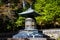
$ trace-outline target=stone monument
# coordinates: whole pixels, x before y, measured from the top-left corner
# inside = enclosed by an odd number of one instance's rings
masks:
[[[29,9],[23,12],[18,14],[20,15],[24,17],[25,17],[25,29],[20,31],[18,31],[20,32],[15,35],[13,35],[13,38],[44,38],[45,35],[40,31],[40,33],[37,28],[36,30],[36,21],[34,17],[41,16],[39,14],[34,11],[31,7],[30,5],[30,8],[27,8]]]

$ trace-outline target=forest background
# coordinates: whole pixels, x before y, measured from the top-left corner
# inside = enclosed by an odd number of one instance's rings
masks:
[[[39,14],[42,16],[35,17],[37,25],[37,28],[40,29],[48,29],[52,28],[50,29],[55,28],[60,28],[60,0],[25,0],[26,4],[25,10],[23,7],[23,3],[22,0],[0,0],[0,32],[10,32],[17,31],[21,29],[24,29],[24,22],[25,18],[17,14],[20,13],[26,10],[30,7],[30,4],[32,4],[32,8]]]

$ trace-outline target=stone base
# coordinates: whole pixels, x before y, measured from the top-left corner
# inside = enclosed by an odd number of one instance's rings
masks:
[[[6,40],[54,40],[56,39],[52,39],[42,38],[18,38],[20,39],[16,38],[18,39],[13,38],[9,38]]]
[[[45,38],[21,38],[17,39],[9,38],[6,40],[48,40]]]

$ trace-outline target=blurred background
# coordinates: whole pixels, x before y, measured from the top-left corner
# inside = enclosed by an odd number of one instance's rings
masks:
[[[28,9],[30,5],[31,4],[32,4],[32,8],[39,14],[41,14],[41,16],[35,17],[37,25],[37,27],[39,30],[42,29],[53,29],[60,28],[60,0],[25,0],[26,4],[25,2],[26,5],[24,10],[23,5],[23,4],[22,0],[0,0],[0,33],[5,32],[15,32],[21,29],[24,29],[24,22],[25,18],[18,15],[18,13],[20,13]]]

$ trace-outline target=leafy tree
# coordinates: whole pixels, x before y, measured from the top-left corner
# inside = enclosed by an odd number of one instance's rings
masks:
[[[60,4],[59,6],[60,2],[59,4],[60,0],[36,0],[35,5],[34,3],[35,9],[35,11],[42,15],[42,16],[37,17],[36,19],[38,24],[41,25],[43,21],[44,24],[44,22],[47,23],[54,21],[57,21],[57,18],[59,21],[60,15],[59,17],[60,13],[60,7],[59,9]]]

